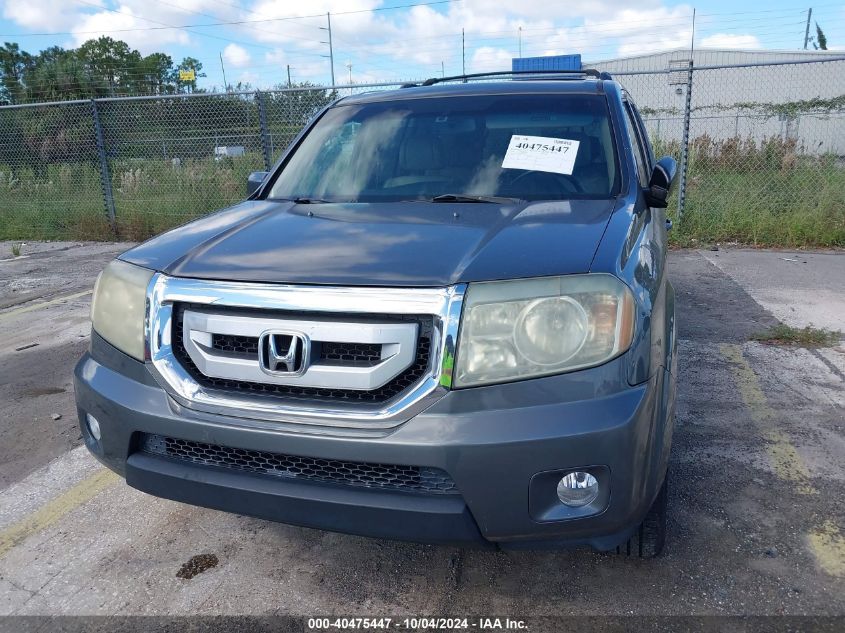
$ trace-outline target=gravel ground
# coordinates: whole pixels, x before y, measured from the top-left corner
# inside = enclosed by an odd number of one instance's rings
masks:
[[[23,244],[19,258],[11,258],[11,242],[0,242],[0,380],[0,400],[5,419],[0,425],[0,488],[16,481],[73,447],[81,444],[72,391],[72,367],[88,345],[90,293],[96,276],[109,260],[127,248],[128,244],[80,243],[45,243]]]

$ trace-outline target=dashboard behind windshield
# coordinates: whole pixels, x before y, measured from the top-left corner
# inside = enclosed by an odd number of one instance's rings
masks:
[[[338,105],[329,109],[306,135],[279,174],[268,196],[275,199],[305,199],[336,202],[381,202],[405,200],[429,200],[443,195],[505,197],[529,200],[598,199],[614,197],[619,189],[616,153],[606,99],[599,95],[518,95],[510,94],[410,99],[358,104]]]

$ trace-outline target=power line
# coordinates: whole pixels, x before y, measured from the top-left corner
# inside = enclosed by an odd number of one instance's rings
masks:
[[[202,27],[208,27],[242,25],[325,17],[325,14],[318,14],[295,16],[288,16],[276,18],[265,18],[254,20],[242,20],[195,24],[176,26],[158,22],[154,20],[108,8],[81,0],[73,1],[102,10],[109,11],[121,15],[135,17],[161,26],[155,27],[85,31],[78,31],[0,34],[0,37],[22,37],[62,35],[81,35],[101,33],[111,33],[176,29],[184,30]],[[435,0],[430,2],[416,3],[386,7],[337,12],[333,15],[348,15],[377,12],[410,8],[421,6],[430,6],[460,2],[464,0]],[[202,33],[195,33],[199,35],[209,35]]]
[[[195,31],[190,27],[174,26],[155,20],[138,15],[128,14],[118,10],[105,7],[83,0],[73,0],[75,2],[120,15],[132,17],[154,24],[161,25],[157,27],[150,27],[137,30],[155,30],[174,29],[181,30],[201,36],[220,40],[241,45],[273,50],[273,47],[236,40],[199,31]],[[83,32],[72,33],[63,33],[72,35],[87,34]],[[88,33],[104,33],[108,31],[94,31]]]
[[[207,17],[215,20],[219,19],[217,16],[210,14],[183,8],[183,7],[178,6],[164,0],[152,0],[157,3],[184,13]],[[280,36],[278,32],[265,29],[260,29],[253,26],[250,30],[255,32],[266,33],[276,36]],[[286,34],[283,37],[290,39],[298,39],[304,41],[313,41],[308,38]],[[248,11],[250,13],[254,12]]]

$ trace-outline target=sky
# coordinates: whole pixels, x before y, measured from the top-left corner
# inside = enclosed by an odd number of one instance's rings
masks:
[[[690,46],[693,33],[692,16],[695,7],[695,48],[770,49],[802,49],[808,5],[789,0],[745,1],[697,0],[693,3],[658,0],[495,0],[41,0],[0,0],[0,41],[18,42],[22,49],[34,53],[49,46],[74,47],[101,34],[124,40],[143,54],[165,52],[177,62],[188,55],[201,60],[207,75],[197,83],[204,88],[224,87],[223,71],[229,84],[243,82],[260,89],[287,82],[287,67],[294,82],[330,83],[331,74],[327,12],[331,14],[334,73],[338,84],[418,79],[467,72],[510,69],[512,57],[528,56],[580,53],[587,62]],[[813,18],[825,31],[830,49],[845,50],[845,0],[813,5]]]

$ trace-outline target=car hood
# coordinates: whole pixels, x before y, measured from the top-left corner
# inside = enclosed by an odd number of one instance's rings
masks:
[[[394,286],[442,286],[465,282],[587,272],[614,207],[614,200],[580,200],[510,204],[409,202],[368,204],[296,204],[289,202],[262,200],[246,202],[158,236],[120,256],[125,260],[175,276],[206,279],[307,284]]]

